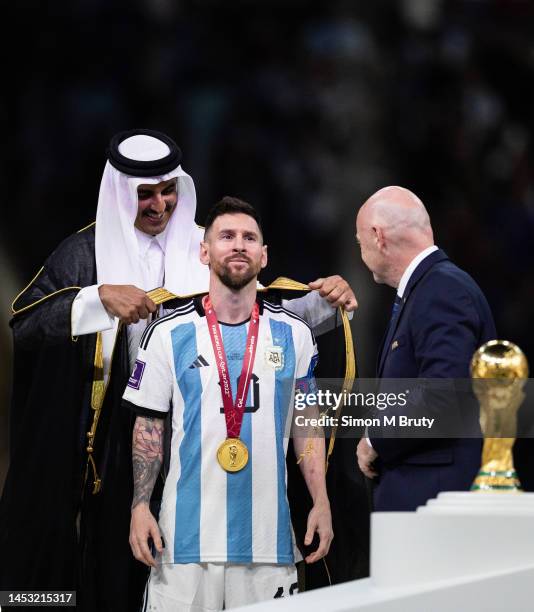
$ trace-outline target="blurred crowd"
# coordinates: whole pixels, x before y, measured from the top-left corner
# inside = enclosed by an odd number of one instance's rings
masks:
[[[268,280],[282,274],[304,281],[340,271],[354,283],[363,307],[353,323],[364,376],[372,376],[377,347],[390,308],[391,292],[374,287],[361,263],[354,239],[354,211],[373,191],[387,184],[402,184],[417,193],[429,208],[438,243],[458,265],[471,272],[489,298],[500,335],[518,343],[534,360],[534,328],[529,308],[534,299],[534,151],[532,139],[534,114],[534,74],[533,3],[519,0],[377,0],[373,2],[293,0],[116,0],[83,0],[76,3],[58,2],[14,6],[9,22],[25,52],[12,48],[5,70],[6,94],[1,104],[8,134],[0,172],[7,191],[0,234],[10,268],[20,283],[28,281],[60,239],[93,221],[106,146],[112,133],[133,127],[148,127],[169,133],[183,149],[183,167],[195,178],[198,200],[197,222],[201,223],[209,207],[224,194],[240,196],[260,208],[272,254]]]

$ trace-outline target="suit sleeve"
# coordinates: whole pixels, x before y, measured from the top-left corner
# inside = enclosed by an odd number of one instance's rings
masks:
[[[472,426],[472,414],[462,414],[469,404],[461,393],[457,392],[455,380],[469,378],[469,365],[473,354],[478,347],[481,323],[479,314],[468,291],[460,283],[452,281],[420,287],[414,304],[409,331],[418,368],[418,379],[422,379],[420,384],[411,390],[406,406],[388,408],[388,415],[426,416],[436,420],[435,426],[427,437],[420,436],[418,432],[414,432],[413,437],[399,438],[378,437],[376,429],[369,429],[371,443],[383,462],[395,461],[423,446],[430,436],[440,437],[440,431],[462,428],[462,422]],[[430,381],[424,379],[442,379]]]

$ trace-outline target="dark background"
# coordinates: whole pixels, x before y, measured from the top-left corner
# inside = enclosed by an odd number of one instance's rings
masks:
[[[375,285],[361,262],[354,238],[355,211],[372,192],[390,183],[408,187],[420,196],[431,214],[437,244],[477,279],[492,306],[500,337],[517,342],[531,359],[534,355],[532,304],[534,300],[534,174],[533,126],[534,114],[534,5],[527,1],[353,0],[306,1],[302,0],[131,0],[127,1],[27,2],[7,13],[2,29],[15,40],[3,50],[3,93],[0,112],[4,124],[0,176],[3,184],[0,267],[1,343],[0,482],[2,478],[10,363],[9,306],[11,299],[34,274],[62,238],[93,221],[107,143],[114,132],[135,127],[157,128],[173,137],[183,149],[183,167],[195,180],[198,199],[197,221],[202,224],[208,208],[223,195],[237,195],[250,201],[262,212],[271,261],[265,282],[281,274],[303,281],[338,272],[351,280],[361,305],[352,323],[361,376],[373,377],[375,356],[393,297],[392,289]]]

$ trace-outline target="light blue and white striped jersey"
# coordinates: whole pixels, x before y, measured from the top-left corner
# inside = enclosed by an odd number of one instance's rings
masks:
[[[286,468],[285,457],[292,418],[295,384],[313,385],[313,369],[317,360],[317,350],[313,334],[305,322],[282,307],[260,300],[260,322],[258,343],[240,436],[249,450],[249,462],[242,471],[230,473],[223,470],[217,460],[217,449],[227,434],[218,374],[207,324],[199,299],[195,299],[150,325],[143,336],[135,366],[123,399],[142,415],[160,417],[172,408],[172,434],[170,464],[164,490],[159,522],[165,545],[162,563],[220,562],[292,564],[298,552],[295,547],[286,492]],[[247,322],[235,325],[220,324],[229,370],[234,401],[243,362],[248,326]]]

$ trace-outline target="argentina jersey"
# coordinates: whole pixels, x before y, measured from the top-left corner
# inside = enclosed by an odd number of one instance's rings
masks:
[[[313,374],[317,351],[312,332],[304,321],[279,306],[260,300],[260,321],[258,342],[240,435],[249,452],[249,462],[238,472],[225,472],[217,461],[217,449],[227,436],[219,378],[208,328],[200,300],[195,299],[151,324],[143,336],[133,372],[124,395],[125,403],[140,415],[161,418],[172,409],[172,431],[169,469],[165,484],[159,520],[159,525],[165,544],[161,563],[189,563],[212,562],[294,564],[296,554],[286,491],[286,454],[293,413],[293,402],[296,383],[314,385]],[[242,367],[249,322],[238,324],[219,323],[226,355],[234,402]]]

